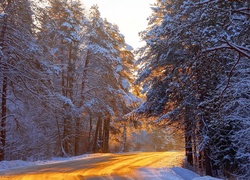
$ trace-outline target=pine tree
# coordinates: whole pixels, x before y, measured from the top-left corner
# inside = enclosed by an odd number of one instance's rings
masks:
[[[86,102],[86,109],[89,109],[92,118],[90,127],[95,128],[95,132],[90,130],[93,134],[94,138],[88,138],[93,141],[90,143],[94,152],[102,151],[103,152],[107,152],[109,148],[108,146],[110,137],[110,128],[115,118],[120,117],[129,112],[131,104],[136,103],[137,99],[129,92],[130,80],[127,80],[130,72],[126,68],[131,62],[133,57],[132,54],[127,47],[128,47],[125,43],[124,38],[120,33],[118,27],[101,18],[98,6],[92,6],[90,10],[90,27],[89,38],[87,44],[87,53],[86,60],[88,63],[88,68],[86,71],[86,80],[85,85],[86,89],[91,89],[91,92],[85,96]]]
[[[2,124],[1,132],[2,132],[2,155],[1,159],[9,159],[21,157],[24,155],[22,148],[25,148],[24,141],[28,140],[31,138],[24,139],[28,132],[22,131],[26,128],[27,122],[27,118],[34,120],[30,117],[34,117],[32,110],[32,106],[36,106],[38,102],[42,103],[44,95],[47,95],[46,87],[49,83],[47,77],[46,66],[43,62],[43,58],[40,47],[37,44],[35,38],[34,25],[32,16],[31,3],[27,0],[23,1],[15,0],[13,1],[3,1],[0,6],[3,11],[3,18],[0,23],[1,37],[1,81],[2,91],[3,90],[1,102],[2,106],[1,120]],[[30,151],[28,149],[26,155],[28,155]]]
[[[0,160],[4,160],[5,156],[6,136],[6,122],[8,114],[7,113],[8,108],[7,103],[8,97],[11,95],[7,94],[11,83],[19,83],[18,79],[19,72],[27,74],[23,68],[18,64],[22,62],[25,63],[31,56],[30,52],[31,48],[29,47],[32,40],[31,33],[30,22],[31,24],[31,13],[28,1],[24,1],[23,6],[19,5],[22,3],[19,1],[4,1],[0,4],[1,9],[3,10],[3,14],[1,14],[1,25],[0,23],[1,31],[0,43],[1,53],[1,100],[1,145]],[[23,7],[26,11],[24,13],[22,10]],[[22,74],[21,78],[25,78]],[[16,43],[18,42],[24,42],[22,43]],[[22,49],[22,51],[19,50]]]
[[[216,167],[220,170],[222,170],[224,175],[230,178],[233,176],[237,176],[241,179],[250,176],[248,171],[250,159],[249,158],[249,140],[247,139],[249,132],[249,85],[248,81],[249,77],[249,64],[248,59],[244,57],[243,58],[237,57],[241,60],[239,62],[232,71],[232,75],[230,78],[230,84],[227,85],[228,81],[228,77],[226,75],[223,79],[223,83],[218,86],[218,92],[221,93],[225,89],[218,104],[219,109],[213,113],[214,119],[210,126],[213,130],[213,134],[211,134],[212,150],[211,155]],[[228,86],[226,90],[224,86]]]
[[[142,67],[139,71],[140,75],[137,81],[143,84],[147,93],[147,98],[145,102],[138,110],[149,115],[159,117],[157,124],[167,120],[176,121],[185,132],[187,161],[191,164],[198,164],[201,168],[205,165],[206,173],[212,175],[212,167],[213,163],[210,158],[212,140],[210,138],[213,131],[209,124],[212,122],[214,112],[218,106],[216,102],[220,96],[216,91],[217,87],[221,82],[221,77],[225,75],[230,68],[233,68],[232,62],[238,53],[247,58],[249,53],[247,40],[249,28],[245,25],[249,24],[247,9],[248,3],[244,1],[237,2],[233,1],[204,1],[200,2],[194,1],[166,1],[158,2],[158,0],[153,9],[153,15],[150,19],[149,28],[141,35],[148,44],[138,52],[142,55],[138,62]],[[162,14],[161,18],[154,17],[154,14]],[[201,159],[196,159],[198,154]],[[206,164],[200,163],[205,160]]]
[[[48,58],[48,63],[52,67],[54,90],[53,95],[60,108],[54,106],[55,112],[54,112],[58,128],[58,137],[61,148],[61,153],[64,155],[70,155],[79,154],[79,143],[81,114],[83,106],[84,81],[83,68],[85,62],[82,58],[84,55],[84,45],[81,41],[85,40],[83,35],[87,20],[84,14],[84,10],[80,1],[57,1],[50,1],[50,5],[41,17],[41,23],[42,29],[39,33],[39,43],[43,44],[44,52]]]

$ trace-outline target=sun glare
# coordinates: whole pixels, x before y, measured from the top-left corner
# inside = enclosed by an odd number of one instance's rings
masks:
[[[94,4],[98,4],[102,17],[105,18],[112,23],[117,24],[119,27],[121,33],[125,35],[126,42],[134,48],[138,48],[144,44],[145,43],[140,40],[140,38],[138,34],[139,32],[144,30],[147,26],[147,17],[149,17],[151,12],[150,5],[151,4],[153,4],[155,0],[126,0],[128,1],[120,0],[87,0],[83,1],[87,7],[88,8],[92,6]]]

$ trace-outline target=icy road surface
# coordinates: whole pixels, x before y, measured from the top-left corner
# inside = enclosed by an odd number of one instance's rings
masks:
[[[36,166],[19,168],[0,172],[0,179],[3,180],[50,180],[73,180],[82,179],[93,180],[104,179],[108,180],[141,179],[174,179],[178,180],[183,179],[192,179],[199,176],[196,174],[184,169],[173,166],[182,166],[184,156],[184,152],[138,152],[136,153],[108,154],[93,154],[86,157],[80,159],[74,160],[51,164],[40,165]],[[181,175],[187,173],[186,177],[181,177]]]

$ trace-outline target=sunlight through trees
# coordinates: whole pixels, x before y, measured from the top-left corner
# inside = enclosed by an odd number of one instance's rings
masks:
[[[148,27],[139,34],[146,45],[135,50],[125,40],[117,25],[102,17],[98,5],[94,5],[89,9],[85,9],[84,2],[79,0],[52,0],[44,1],[22,0],[0,0],[0,7],[0,124],[0,161],[21,159],[26,160],[48,159],[54,156],[74,156],[86,153],[140,151],[161,151],[185,149],[186,165],[201,173],[213,176],[242,179],[249,177],[250,151],[250,70],[250,28],[250,3],[245,0],[234,1],[230,0],[155,0],[151,7],[152,13],[148,20]]]

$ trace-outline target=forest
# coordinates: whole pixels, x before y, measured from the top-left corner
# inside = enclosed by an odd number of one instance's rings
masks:
[[[157,0],[151,6],[152,13],[148,20],[148,27],[139,33],[142,40],[147,44],[135,50],[126,42],[124,35],[120,32],[119,27],[101,16],[98,5],[94,5],[89,9],[85,8],[83,0],[0,0],[0,7],[0,156],[0,161],[9,160],[40,160],[55,157],[77,156],[85,153],[112,152],[185,150],[186,158],[185,166],[207,175],[232,179],[246,179],[250,177],[250,12],[250,1],[244,0]]]

